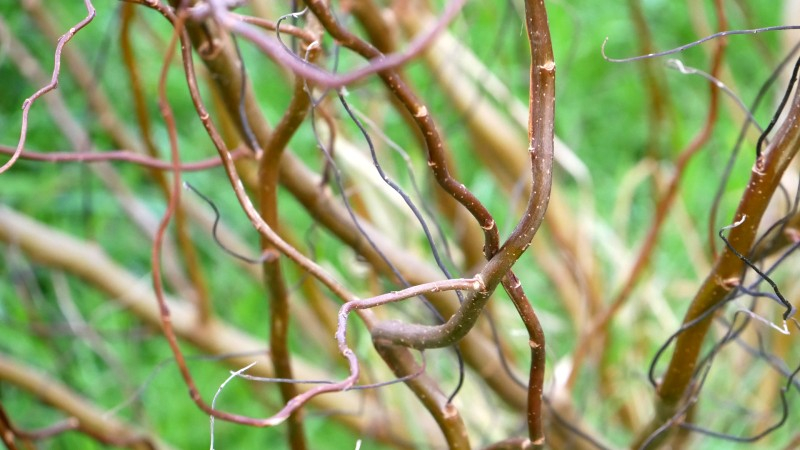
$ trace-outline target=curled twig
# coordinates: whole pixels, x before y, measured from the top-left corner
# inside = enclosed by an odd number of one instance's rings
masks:
[[[10,160],[0,167],[0,174],[6,171],[16,162],[24,148],[28,129],[28,117],[30,109],[35,101],[40,97],[48,92],[57,88],[61,65],[61,53],[63,48],[74,36],[79,31],[88,25],[95,17],[96,11],[90,0],[84,0],[84,4],[88,12],[87,16],[75,25],[66,33],[59,38],[55,51],[54,66],[50,82],[41,88],[23,102],[22,107],[22,122],[20,126],[20,136],[14,152]]]

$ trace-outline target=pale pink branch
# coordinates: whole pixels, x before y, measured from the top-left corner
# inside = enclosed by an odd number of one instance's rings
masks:
[[[54,66],[50,82],[41,88],[23,102],[22,107],[22,121],[20,129],[20,137],[15,150],[10,160],[0,167],[0,174],[8,170],[19,158],[23,150],[27,135],[28,115],[33,102],[46,93],[57,88],[61,65],[61,52],[65,44],[70,41],[75,34],[87,25],[94,19],[96,12],[90,0],[84,0],[85,6],[88,12],[87,16],[59,38],[55,51]]]
[[[428,47],[440,32],[444,30],[460,11],[467,0],[450,0],[435,23],[411,42],[405,51],[386,55],[370,60],[368,65],[344,74],[335,74],[320,68],[300,58],[285,49],[278,39],[247,23],[228,11],[228,1],[210,0],[199,9],[193,10],[193,18],[200,19],[211,17],[227,29],[249,40],[271,58],[292,71],[298,76],[316,84],[321,87],[338,88],[353,83],[373,74],[398,67],[413,59]]]
[[[340,349],[344,349],[348,350],[346,343],[346,334],[347,320],[350,313],[354,310],[359,310],[371,308],[413,297],[437,292],[459,290],[480,292],[486,289],[485,283],[479,274],[475,278],[461,279],[453,279],[431,282],[409,287],[405,289],[376,296],[371,298],[360,300],[353,300],[342,305],[339,312],[337,330],[335,335]]]

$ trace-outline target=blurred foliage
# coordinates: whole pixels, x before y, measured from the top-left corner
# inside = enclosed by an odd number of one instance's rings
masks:
[[[643,41],[633,25],[628,1],[548,1],[557,67],[557,134],[589,168],[597,232],[599,261],[612,289],[617,285],[652,220],[654,184],[644,182],[630,191],[620,183],[646,158],[667,174],[672,160],[700,128],[707,111],[708,82],[667,69],[660,58],[646,63],[616,64],[603,60],[599,47],[608,36],[607,53],[614,58],[641,54]],[[0,303],[1,351],[52,373],[102,407],[122,417],[151,430],[178,448],[200,448],[209,444],[208,418],[191,403],[159,330],[143,325],[77,280],[66,278],[73,302],[112,358],[104,358],[86,341],[74,338],[54,293],[59,273],[38,268],[8,246],[0,260]],[[130,236],[140,233],[122,214],[113,197],[80,165],[21,162],[0,177],[0,202],[72,234],[92,240],[149,283],[149,252]],[[632,392],[650,392],[645,376],[647,363],[657,347],[679,323],[697,281],[705,275],[689,262],[694,256],[685,246],[687,230],[673,222],[664,232],[640,296],[659,290],[665,303],[649,310],[641,305],[625,310],[614,324],[608,357]],[[469,2],[450,30],[509,86],[516,98],[527,103],[527,49],[519,4],[508,2]],[[461,180],[485,201],[506,233],[517,219],[502,190],[471,154],[469,134],[422,64],[416,61],[407,71],[448,136]],[[223,256],[211,238],[193,230],[219,315],[258,336],[267,336],[262,287]],[[712,140],[690,164],[682,182],[681,201],[699,242],[705,247],[709,205],[741,122],[741,112],[726,99]],[[133,120],[133,108],[118,44],[119,2],[96,0],[97,18],[68,45],[81,49],[123,118]],[[726,83],[748,103],[782,56],[776,34],[730,37],[728,46]],[[316,227],[295,200],[281,192],[281,213],[298,239],[313,235],[314,246],[327,268],[350,277],[356,292],[368,290],[373,280],[358,278],[358,263],[352,252],[327,232]],[[552,287],[529,258],[518,269],[548,333],[549,361],[555,364],[571,351],[577,336],[562,305],[548,301]],[[699,38],[691,16],[709,6],[662,0],[640,2],[656,49],[670,48]],[[573,393],[576,405],[608,441],[621,446],[632,438],[612,413],[631,393],[617,392],[612,398],[597,394],[593,371],[584,371]],[[22,77],[0,44],[0,143],[13,146],[19,135],[19,104],[38,88]],[[182,156],[191,161],[213,156],[213,151],[188,99],[183,77],[176,65],[169,78],[170,99],[179,123]],[[247,44],[242,47],[256,91],[270,123],[275,123],[287,106],[289,93],[278,69]],[[134,42],[147,96],[154,99],[164,44],[171,30],[154,12],[141,10],[144,31]],[[184,176],[203,192],[212,192],[225,222],[257,248],[257,238],[228,191],[213,188],[226,182],[220,168]],[[0,16],[47,70],[52,67],[53,47],[15,2],[2,2]],[[284,448],[283,429],[252,429],[217,421],[215,437],[221,448]],[[315,448],[355,448],[357,438],[366,439],[360,448],[378,449],[382,446],[312,412],[308,416],[308,433]],[[12,387],[0,384],[0,399],[22,426],[33,428],[51,423],[60,416]],[[238,413],[261,415],[279,405],[273,388],[252,389],[232,382],[220,399],[221,406],[234,405]],[[33,107],[27,149],[43,151],[72,151],[40,101]],[[89,132],[97,150],[111,149],[79,89],[67,73],[58,87],[73,115]],[[779,8],[767,2],[729,2],[730,29],[779,24]],[[149,177],[138,167],[116,164],[122,179],[155,216],[162,214],[165,204]],[[717,226],[726,224],[750,171],[753,141],[748,143],[733,170]],[[648,117],[652,104],[642,72],[647,63],[664,88],[666,115],[659,130],[652,130]],[[311,167],[322,167],[312,129],[306,122],[289,146]],[[228,375],[227,370],[199,357],[189,363],[200,386],[215,387]],[[721,389],[710,389],[708,410],[697,415],[709,417],[726,408],[725,392],[739,390],[741,384],[721,376],[712,379]],[[78,2],[47,2],[62,29],[82,18]],[[44,442],[41,448],[101,448],[97,443],[72,432]],[[406,149],[416,146],[393,112],[388,112],[386,134]],[[369,107],[372,97],[381,94],[373,80],[351,88],[354,104]],[[557,173],[571,210],[585,206],[572,179],[562,172]],[[677,55],[688,65],[707,67],[709,46],[702,46]],[[292,346],[312,361],[316,350],[294,328]],[[168,148],[164,124],[153,120],[158,146]],[[442,371],[454,380],[452,356],[442,350]],[[767,122],[773,101],[754,113],[763,124]],[[295,286],[305,275],[289,268],[288,286]],[[426,164],[417,150],[409,150],[416,168]],[[398,177],[408,183],[398,157],[393,157]],[[725,443],[710,439],[703,448],[728,448]],[[344,131],[355,143],[361,140],[354,128]],[[505,308],[498,312],[499,320],[514,320]],[[148,104],[152,118],[159,117],[154,100]],[[785,442],[789,427],[771,442]],[[622,196],[630,200],[629,208],[617,207]],[[526,346],[513,344],[521,360]],[[360,60],[343,58],[344,63],[362,64]],[[626,233],[619,232],[621,211]],[[246,401],[256,396],[263,404]]]

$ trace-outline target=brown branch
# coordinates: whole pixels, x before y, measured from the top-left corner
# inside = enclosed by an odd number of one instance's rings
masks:
[[[167,209],[162,219],[152,247],[151,259],[154,292],[159,303],[161,322],[164,333],[185,383],[189,389],[190,397],[201,410],[216,418],[240,424],[261,427],[275,426],[284,422],[299,408],[314,397],[323,393],[344,391],[353,386],[358,378],[359,370],[356,355],[345,345],[340,345],[340,350],[350,365],[350,374],[346,379],[336,383],[319,385],[295,396],[280,411],[269,417],[260,419],[222,411],[214,408],[204,401],[189,370],[173,329],[169,309],[164,294],[160,268],[160,251],[165,231],[176,208],[180,193],[180,172],[177,168],[179,157],[176,127],[171,108],[166,100],[166,75],[176,42],[180,39],[184,60],[186,76],[189,83],[192,99],[198,110],[198,114],[217,147],[238,198],[256,227],[271,244],[289,256],[306,269],[331,283],[331,287],[338,289],[340,294],[353,298],[352,294],[347,294],[343,287],[336,282],[314,263],[306,258],[279,237],[265,221],[260,217],[243,189],[227,149],[211,123],[208,114],[200,101],[191,60],[191,51],[188,45],[188,37],[183,27],[185,16],[179,15],[173,18],[169,11],[165,10],[173,20],[174,33],[166,54],[159,84],[159,105],[169,133],[170,147],[174,168],[173,186]]]
[[[531,64],[529,132],[533,185],[528,206],[522,219],[508,240],[476,277],[487,286],[466,298],[461,308],[442,326],[426,326],[391,322],[380,324],[373,330],[373,339],[380,343],[387,342],[421,349],[449,345],[456,342],[470,330],[495,286],[504,278],[506,287],[531,334],[531,344],[533,360],[531,368],[531,384],[528,397],[530,438],[533,445],[540,446],[544,444],[541,411],[541,401],[544,371],[544,336],[536,318],[528,303],[514,274],[506,275],[514,263],[529,245],[543,218],[549,198],[552,179],[554,107],[554,65],[546,12],[543,2],[528,1],[526,5],[526,21],[532,57]],[[487,241],[487,258],[493,254]]]
[[[744,262],[727,247],[717,258],[711,272],[699,288],[684,318],[683,324],[694,323],[676,338],[674,350],[662,382],[658,388],[657,413],[648,426],[639,433],[636,442],[641,443],[678,411],[681,401],[691,388],[698,356],[714,316],[704,314],[724,302],[735,285],[731,280],[739,280],[745,268]],[[780,183],[781,176],[800,148],[800,96],[795,95],[792,104],[784,122],[769,145],[752,167],[750,179],[742,195],[734,217],[735,221],[744,221],[741,225],[730,230],[728,241],[739,253],[749,254],[756,239],[758,227],[770,200]]]
[[[450,449],[470,449],[467,432],[458,410],[448,400],[431,378],[425,375],[408,379],[405,383],[417,396],[439,425]],[[438,281],[408,288],[401,291],[384,294],[368,299],[351,301],[340,307],[336,337],[340,347],[346,345],[347,319],[351,311],[372,308],[427,293],[454,290],[480,291],[484,289],[482,281],[478,278],[471,279],[458,279]],[[398,377],[405,378],[416,372],[417,365],[411,354],[386,341],[374,340],[374,347]]]
[[[413,117],[424,139],[428,156],[428,164],[439,185],[469,211],[484,231],[484,252],[489,258],[495,253],[499,245],[499,240],[496,223],[487,209],[464,185],[450,175],[444,150],[444,143],[427,108],[419,99],[395,69],[389,68],[376,71],[386,87],[400,102]],[[343,45],[353,50],[363,57],[373,60],[386,57],[377,49],[364,41],[339,24],[328,7],[320,0],[310,0],[305,3],[329,33]],[[443,15],[450,13],[446,11]]]
[[[23,441],[25,448],[33,448],[33,441],[38,441],[48,439],[71,430],[79,429],[79,422],[73,417],[63,420],[49,426],[35,430],[22,430],[16,427],[12,422],[10,417],[0,401],[0,439],[8,450],[17,450],[16,440],[18,438]],[[3,356],[4,355],[0,355],[0,360]],[[0,378],[3,378],[1,374]]]
[[[381,257],[366,241],[356,228],[343,208],[333,202],[329,191],[318,189],[320,177],[309,169],[297,158],[288,153],[283,156],[281,167],[281,182],[320,224],[329,230],[357,252],[378,272],[390,277],[392,273]],[[470,333],[460,344],[466,361],[505,402],[520,410],[525,409],[524,392],[503,369],[494,349],[494,343],[485,335]],[[364,221],[361,225],[363,229],[412,285],[421,284],[435,280],[438,272],[406,249],[399,247]],[[444,317],[448,317],[455,313],[458,305],[453,303],[451,297],[433,294],[427,296]]]
[[[128,216],[143,232],[148,238],[152,237],[155,219],[124,183],[111,166],[102,162],[98,162],[90,168],[114,195],[120,205]],[[90,152],[94,150],[87,132],[68,107],[60,91],[55,90],[42,98],[54,122],[74,149]],[[47,77],[36,58],[13,35],[9,35],[7,40],[8,48],[11,59],[17,66],[21,73],[35,84],[45,84]],[[186,292],[190,289],[177,262],[174,249],[170,245],[167,273],[173,286]],[[6,27],[3,21],[0,17],[0,26]],[[72,47],[65,47],[65,55],[70,54],[66,51]]]
[[[0,354],[0,380],[20,388],[69,415],[70,419],[43,433],[38,432],[36,438],[41,439],[72,429],[82,432],[101,443],[141,450],[166,449],[166,444],[158,442],[155,438],[148,436],[131,426],[106,415],[87,400],[77,394],[57,380],[45,375],[37,369],[13,360],[6,355]]]
[[[163,289],[160,279],[160,266],[158,255],[160,251],[162,237],[168,220],[169,214],[167,214],[161,224],[153,251],[154,270],[157,274],[155,283],[158,288],[160,296],[162,312],[164,312],[163,321],[167,336],[182,369],[189,380],[188,373],[186,369],[185,362],[176,341],[174,332],[172,329],[172,322],[169,316],[169,310],[164,301],[162,289]],[[177,144],[174,129],[174,120],[168,128],[171,134],[170,139],[173,152],[173,170],[179,175],[179,161],[177,158],[176,150]],[[170,210],[174,209],[176,203],[180,185],[176,178],[173,186],[174,190],[173,194],[170,198]],[[334,386],[320,388],[319,392],[337,390],[341,388]],[[167,108],[166,104],[162,101],[162,109],[172,122],[172,120]],[[226,162],[229,164],[233,163],[228,152],[225,148]],[[163,85],[163,78],[162,76],[161,91],[161,97],[164,98]],[[198,395],[196,389],[190,381],[194,395]],[[307,393],[306,398],[312,397],[316,393]],[[290,411],[291,405],[284,412]],[[314,272],[314,268],[308,271]],[[286,417],[277,419],[280,421]],[[186,46],[183,48],[187,49],[190,47]],[[252,209],[252,205],[247,206]],[[205,118],[209,117],[206,113]],[[242,186],[239,182],[238,186]]]
[[[272,133],[259,162],[259,211],[265,222],[275,230],[279,230],[278,196],[279,170],[281,157],[291,138],[305,119],[311,103],[310,96],[305,89],[306,83],[304,79],[296,78],[292,99],[283,117]],[[270,328],[270,348],[273,355],[273,363],[278,377],[289,379],[293,378],[288,338],[290,319],[288,294],[279,257],[264,261],[263,268],[265,286],[269,294]],[[288,420],[288,439],[292,450],[301,450],[307,447],[303,429],[302,410],[297,410]],[[293,384],[281,383],[279,386],[282,398],[286,402],[297,396],[297,390]],[[262,237],[261,244],[262,252],[276,250],[267,238]]]
[[[66,68],[71,75],[73,80],[85,96],[87,106],[93,114],[92,118],[105,130],[114,142],[121,148],[137,151],[141,151],[141,142],[131,135],[127,126],[117,113],[114,107],[115,103],[107,96],[101,87],[101,83],[94,72],[92,63],[85,58],[80,48],[75,46],[65,46],[61,56]],[[57,22],[48,6],[40,0],[25,0],[22,4],[28,13],[33,22],[42,34],[54,40],[59,35]],[[87,145],[89,142],[88,137],[82,145]]]
[[[315,219],[362,255],[382,274],[392,274],[388,267],[376,251],[366,244],[365,240],[342,207],[332,202],[328,190],[319,191],[319,176],[312,172],[290,153],[283,155],[281,163],[281,182],[301,203]],[[471,334],[461,345],[465,359],[507,403],[518,409],[524,409],[525,405],[523,391],[503,369],[494,350],[494,345],[488,337]],[[223,92],[229,114],[238,122],[238,101],[229,101],[239,98],[240,87],[239,72],[232,63],[233,53],[231,49],[223,46],[218,52],[211,54],[200,53],[204,62],[214,75],[218,88]],[[362,227],[386,254],[391,254],[393,263],[399,266],[404,276],[413,284],[421,284],[436,279],[436,271],[404,249],[397,248],[364,222]],[[269,128],[257,107],[248,87],[245,99],[246,113],[257,139],[263,147],[267,141]],[[455,311],[455,306],[444,297],[430,295],[436,306],[447,316]],[[203,47],[206,36],[201,33],[194,33],[190,24],[190,33],[195,41],[195,47]]]
[[[529,432],[528,442],[521,448],[542,448],[545,443],[542,406],[544,386],[546,355],[545,344],[545,336],[540,323],[528,298],[525,294],[520,282],[513,272],[509,272],[502,280],[503,287],[511,299],[528,332],[529,339],[528,343],[531,350],[531,363],[529,368],[527,421]]]
[[[358,252],[380,273],[391,277],[391,271],[381,257],[366,241],[343,208],[335,202],[327,189],[320,190],[320,177],[290,153],[282,155],[280,182],[306,209],[314,219]],[[240,82],[234,49],[225,44],[227,39],[209,37],[202,27],[189,23],[188,28],[196,48],[206,49],[216,45],[217,52],[198,52],[212,75],[228,113],[225,117],[233,119],[240,133],[243,134],[239,113]],[[473,334],[466,337],[461,346],[465,359],[503,400],[517,409],[525,409],[524,393],[503,369],[489,337]],[[437,271],[405,249],[396,246],[363,221],[362,228],[400,270],[403,275],[412,285],[425,283],[436,279]],[[249,87],[245,86],[245,114],[258,141],[263,148],[269,138],[269,128]],[[446,318],[456,310],[449,297],[433,295],[429,297]]]
[[[0,401],[0,440],[5,445],[8,450],[17,450],[16,442],[16,438],[19,434],[12,423],[10,418],[5,411]]]
[[[525,145],[523,135],[527,120],[527,111],[505,88],[464,44],[450,33],[443,33],[425,53],[425,60],[439,87],[448,97],[450,105],[457,109],[470,133],[472,146],[485,168],[494,174],[496,180],[510,192],[529,190],[531,181],[525,176],[526,154],[515,150]],[[591,258],[591,234],[589,228],[592,221],[582,217],[577,219],[567,210],[568,200],[559,197],[557,186],[553,186],[544,227],[550,239],[539,240],[532,250],[539,265],[560,295],[561,301],[574,313],[570,315],[577,326],[582,326],[584,311],[590,315],[601,300],[600,276]],[[414,34],[432,19],[422,2],[397,2],[396,10],[399,21],[409,34]],[[584,175],[571,152],[556,139],[554,160],[571,173],[579,183],[584,199],[593,196],[589,178]],[[465,252],[468,267],[478,267],[483,258],[473,258],[476,239],[468,236],[459,240],[459,248]],[[445,214],[455,227],[462,228],[466,218],[451,214],[445,209]],[[584,308],[580,290],[582,287],[590,303],[589,308]],[[554,240],[560,250],[558,254],[547,246]],[[588,211],[593,209],[589,201],[579,210]],[[487,95],[493,97],[494,102],[483,97]],[[494,103],[509,111],[501,111]],[[485,305],[489,308],[494,304],[490,301]]]
[[[467,450],[471,448],[467,431],[464,423],[458,411],[452,403],[448,402],[448,396],[443,393],[433,378],[423,372],[420,376],[414,377],[405,381],[406,386],[416,395],[426,409],[430,412],[443,434],[448,448],[455,450]],[[378,342],[374,342],[375,348],[395,375],[400,378],[406,377],[414,372],[418,366],[409,352],[398,352],[397,347],[392,345],[388,346]]]

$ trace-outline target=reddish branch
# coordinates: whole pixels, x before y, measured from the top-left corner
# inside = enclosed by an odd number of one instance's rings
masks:
[[[321,268],[283,240],[263,219],[258,213],[244,190],[230,154],[211,120],[198,91],[193,65],[191,48],[187,32],[182,26],[182,21],[173,15],[169,9],[157,5],[154,7],[172,22],[180,39],[185,73],[191,96],[199,117],[210,137],[220,154],[225,169],[238,200],[256,229],[279,251],[291,259],[305,271],[318,279],[345,302],[355,301],[356,297],[350,293]],[[159,276],[154,275],[154,283],[161,310],[162,326],[183,378],[189,389],[191,397],[201,410],[217,418],[251,426],[273,426],[282,423],[295,411],[313,397],[328,392],[340,392],[353,386],[359,375],[358,359],[343,339],[339,344],[339,349],[348,362],[351,374],[346,379],[336,383],[320,385],[296,396],[288,402],[279,412],[268,418],[258,419],[217,410],[208,405],[202,398],[189,371],[173,330],[169,316],[169,309],[165,302]],[[401,366],[414,361],[404,357],[408,352],[390,349],[394,362],[393,369],[401,369],[406,373],[416,373],[417,366]],[[170,130],[175,167],[177,172],[177,156],[174,127],[168,106],[164,103],[162,109]],[[422,393],[430,396],[436,388],[431,379],[424,382]],[[360,311],[361,317],[370,329],[374,323],[374,318],[365,311]],[[162,234],[174,207],[174,200],[172,200],[161,226]],[[158,248],[154,247],[153,257],[154,273],[158,270]],[[459,415],[450,413],[450,422],[455,418],[460,423]],[[394,294],[399,299],[405,298],[402,291]],[[427,286],[428,290],[435,286]],[[459,429],[464,427],[461,423]]]
[[[0,354],[0,380],[4,385],[13,386],[28,392],[68,416],[66,419],[42,429],[31,431],[20,430],[12,424],[10,419],[0,407],[0,429],[3,433],[4,443],[12,442],[8,447],[13,449],[13,443],[15,437],[19,438],[21,444],[19,448],[35,448],[34,442],[49,438],[62,433],[73,430],[80,432],[103,444],[130,448],[136,450],[148,450],[156,448],[168,448],[165,444],[114,418],[106,415],[86,398],[82,397],[57,380],[46,375],[37,369]]]
[[[213,408],[203,400],[190,373],[170,320],[170,311],[165,299],[160,271],[160,250],[166,228],[176,207],[180,192],[180,180],[178,144],[174,118],[171,109],[166,101],[165,85],[166,73],[176,41],[180,38],[185,70],[193,100],[198,110],[198,114],[220,152],[221,157],[239,199],[251,217],[258,223],[257,227],[273,245],[291,250],[286,252],[296,256],[305,264],[317,266],[279,238],[258,214],[243,189],[228,151],[209,119],[209,115],[202,105],[197,88],[192,61],[191,47],[184,26],[185,16],[173,16],[170,10],[162,8],[158,10],[171,20],[175,29],[172,41],[169,45],[159,85],[159,106],[167,126],[169,134],[174,173],[171,198],[166,211],[160,224],[153,247],[151,261],[153,269],[153,281],[155,293],[159,303],[163,329],[182,376],[189,389],[192,400],[206,413],[220,419],[247,425],[262,427],[278,425],[283,422],[297,409],[313,397],[322,393],[342,391],[352,387],[358,377],[358,365],[356,357],[350,349],[346,347],[340,349],[349,362],[351,375],[341,382],[317,386],[295,397],[273,416],[263,419],[259,419],[225,412]],[[334,285],[340,293],[347,292],[337,283]]]
[[[543,218],[549,198],[552,176],[554,105],[554,66],[546,13],[543,2],[534,3],[526,2],[526,16],[532,55],[529,134],[531,139],[530,148],[533,170],[533,185],[530,200],[523,219],[504,246],[504,250],[498,250],[498,237],[496,225],[489,212],[463,185],[451,177],[447,167],[441,138],[427,109],[414,95],[396,71],[386,70],[378,73],[387,87],[413,116],[425,140],[431,170],[439,184],[454,198],[469,210],[484,230],[485,236],[484,252],[487,258],[495,258],[502,263],[493,267],[491,261],[477,278],[490,281],[488,289],[467,297],[464,304],[448,322],[438,327],[389,322],[379,325],[373,332],[373,339],[379,347],[387,342],[421,349],[450,345],[461,339],[474,325],[494,289],[508,273],[506,290],[515,301],[529,331],[533,358],[528,402],[530,437],[538,446],[544,442],[541,418],[541,398],[544,375],[544,336],[532,308],[521,306],[528,303],[515,276],[509,270],[530,243]],[[331,34],[345,46],[368,58],[380,57],[380,52],[339,25],[321,1],[308,1],[307,5]]]
[[[125,162],[161,171],[174,169],[173,163],[143,155],[127,150],[111,150],[113,151],[89,152],[41,152],[25,151],[19,152],[19,159],[26,160],[58,163],[63,162],[89,163],[100,162],[111,162],[116,161]],[[180,171],[185,172],[201,171],[220,166],[222,162],[216,157],[193,163],[180,163],[179,167]],[[243,148],[239,148],[231,152],[232,158],[236,160],[248,156],[249,152]],[[7,154],[14,154],[16,148],[0,145],[0,153]]]
[[[463,305],[448,322],[440,326],[429,326],[391,323],[376,330],[375,337],[422,349],[450,345],[463,337],[473,325],[489,296],[529,245],[541,223],[547,206],[552,180],[554,100],[554,77],[555,65],[552,58],[552,50],[548,28],[537,28],[528,32],[533,54],[531,69],[531,115],[529,123],[530,146],[528,150],[531,160],[533,184],[526,210],[509,238],[498,251],[476,276],[485,282],[486,290],[467,297]],[[529,26],[545,24],[547,20],[542,2],[534,1],[527,9]]]
[[[74,430],[78,428],[80,424],[75,418],[70,418],[59,422],[48,427],[32,431],[18,429],[12,422],[1,402],[0,403],[0,441],[6,446],[8,450],[18,450],[16,443],[18,439],[24,442],[25,448],[33,447],[33,441],[44,440],[63,433],[70,430]]]
[[[544,440],[541,423],[541,388],[544,370],[544,338],[535,315],[511,270],[512,266],[529,245],[541,222],[548,202],[552,176],[554,81],[554,65],[545,9],[542,1],[526,2],[528,34],[531,45],[530,152],[534,186],[525,214],[507,242],[501,248],[495,223],[489,212],[467,188],[451,176],[448,170],[442,140],[427,109],[393,70],[420,52],[460,9],[465,0],[452,0],[435,26],[415,40],[403,54],[385,55],[338,25],[329,9],[320,1],[308,1],[311,10],[334,37],[370,60],[368,67],[343,75],[333,75],[288,53],[270,36],[254,33],[255,28],[226,10],[228,2],[209,1],[189,10],[193,20],[213,17],[216,22],[251,40],[269,55],[302,76],[323,86],[342,86],[377,72],[386,85],[413,117],[425,139],[431,170],[444,189],[469,210],[484,230],[487,264],[475,278],[438,281],[360,301],[316,264],[283,240],[277,232],[278,219],[277,206],[278,163],[289,139],[304,118],[308,103],[301,81],[297,81],[295,100],[286,117],[267,141],[260,165],[261,183],[260,207],[257,211],[243,188],[229,151],[214,127],[200,97],[194,73],[189,35],[184,27],[186,18],[157,3],[142,0],[143,4],[158,10],[172,21],[175,31],[166,54],[159,82],[159,107],[167,127],[172,162],[168,165],[155,159],[117,153],[95,156],[71,154],[45,155],[23,152],[28,108],[37,97],[56,86],[61,47],[77,29],[60,39],[56,55],[57,63],[51,84],[39,91],[23,105],[23,133],[10,161],[0,172],[22,156],[34,159],[58,161],[74,160],[91,161],[120,159],[172,172],[167,209],[158,227],[151,254],[154,290],[158,299],[163,330],[192,398],[202,410],[218,418],[256,426],[271,426],[283,422],[311,398],[322,393],[346,390],[354,385],[359,373],[358,361],[346,341],[346,316],[352,310],[358,310],[368,327],[373,330],[379,352],[396,373],[415,373],[418,366],[408,351],[386,343],[395,341],[380,334],[380,330],[403,333],[403,327],[387,323],[377,327],[373,318],[362,310],[420,294],[458,289],[469,293],[465,304],[442,329],[455,322],[462,330],[439,338],[444,342],[454,343],[468,332],[494,289],[502,281],[529,330],[534,359],[532,366],[529,405],[530,441],[539,446]],[[165,233],[177,210],[181,189],[181,171],[195,166],[180,164],[177,123],[167,99],[166,76],[178,39],[181,43],[184,66],[191,96],[199,117],[219,152],[220,158],[239,201],[256,229],[261,233],[265,250],[274,249],[289,258],[324,284],[345,302],[337,335],[339,349],[349,363],[351,375],[341,382],[319,386],[298,394],[291,386],[284,390],[285,407],[270,418],[256,419],[215,410],[203,401],[190,374],[173,329],[162,280],[160,258]],[[264,265],[272,295],[272,352],[279,376],[292,378],[285,332],[288,319],[288,302],[277,261],[269,261]],[[432,412],[453,448],[468,447],[468,440],[459,416],[430,379],[418,377],[408,381],[412,388]],[[292,440],[295,448],[305,447],[301,442]],[[414,338],[425,340],[429,338],[423,333]],[[80,26],[87,24],[94,12],[90,14]],[[203,30],[213,34],[212,24]],[[440,346],[434,336],[431,346]],[[251,114],[251,109],[245,107],[245,116]]]
[[[388,89],[413,117],[418,128],[423,137],[428,157],[428,164],[435,178],[442,188],[469,211],[484,231],[484,246],[487,257],[492,255],[499,244],[499,238],[496,224],[488,210],[467,187],[450,175],[443,140],[426,105],[422,103],[396,70],[390,67],[376,72]],[[337,22],[329,8],[320,0],[310,0],[305,3],[329,33],[344,46],[354,51],[363,57],[372,60],[382,60],[388,58],[372,45],[359,38]]]
[[[523,290],[520,282],[513,273],[509,273],[502,281],[503,286],[511,299],[526,328],[529,338],[528,343],[531,350],[531,361],[529,370],[528,391],[528,400],[527,420],[529,431],[529,441],[522,447],[531,446],[540,447],[544,445],[545,439],[542,410],[546,356],[545,343],[545,336],[541,325],[529,300]]]
[[[392,276],[389,267],[376,250],[365,244],[365,239],[342,206],[333,202],[327,190],[320,191],[318,174],[308,169],[292,153],[283,155],[281,163],[281,182],[312,216],[317,221],[358,252],[381,274]],[[200,56],[212,75],[229,118],[233,118],[243,136],[239,109],[241,93],[239,70],[235,63],[237,59],[226,45],[229,40],[223,36],[213,22],[198,24],[189,23],[189,33],[193,40],[195,48],[204,49],[215,47],[216,51],[199,51]],[[521,391],[505,371],[492,369],[500,366],[497,356],[491,351],[493,345],[485,335],[471,335],[462,347],[466,361],[478,370],[490,386],[507,402],[515,408],[524,408],[524,401],[520,398]],[[391,248],[391,261],[399,266],[405,277],[418,283],[430,281],[437,277],[423,263],[384,239],[366,223],[361,223],[367,234],[378,243],[382,250]],[[259,144],[263,147],[269,139],[269,128],[249,87],[245,86],[245,114]],[[446,296],[431,296],[434,303],[447,317],[455,310]]]
[[[395,373],[402,377],[414,372],[416,368],[411,366],[404,366],[404,361],[409,361],[409,359],[402,356],[406,353],[397,348],[393,348],[388,350],[398,357],[387,359],[387,363]],[[451,431],[454,424],[458,424],[458,429],[463,429],[463,425],[458,414],[451,410],[444,410],[441,409],[431,412],[434,417],[440,424],[443,428],[450,427]],[[206,60],[207,65],[213,65],[214,69],[222,69],[221,73],[225,73],[217,80],[235,84],[242,81],[229,78],[233,75],[229,70],[223,68],[229,65],[220,60],[220,56],[225,51],[217,53],[215,60]],[[421,397],[435,395],[438,389],[433,383],[419,384],[425,392],[419,389],[417,395]],[[445,432],[446,437],[463,439],[466,435],[466,432],[450,433]],[[236,193],[247,212],[249,201],[244,194],[240,195]],[[247,110],[248,117],[251,119],[260,117],[257,109]],[[254,217],[248,212],[255,225],[258,221],[258,218]],[[449,443],[454,446],[464,446],[454,441]],[[290,248],[280,249],[281,252],[294,251]],[[259,230],[263,232],[269,232],[268,226]],[[234,170],[228,175],[231,177],[237,177]],[[435,131],[432,125],[432,121],[428,121],[430,129]],[[339,295],[347,302],[348,297]],[[263,127],[254,127],[261,131],[263,131]],[[414,111],[419,111],[421,108],[413,108]],[[235,190],[238,183],[233,183]],[[383,351],[381,355],[387,355]],[[257,227],[263,226],[258,223]],[[202,35],[197,38],[202,39]],[[259,119],[262,123],[264,119]]]
[[[159,153],[154,142],[146,103],[140,79],[137,61],[130,40],[131,25],[135,17],[135,5],[124,4],[122,14],[122,26],[120,30],[120,46],[122,51],[124,64],[129,77],[136,114],[136,119],[148,154],[152,157],[157,158]],[[201,268],[197,252],[188,230],[188,220],[185,208],[179,207],[175,213],[175,224],[174,231],[180,247],[180,253],[191,282],[195,299],[200,315],[200,320],[205,323],[209,320],[213,312],[213,308],[205,275]],[[168,177],[162,172],[150,169],[150,174],[165,197],[170,196]]]

